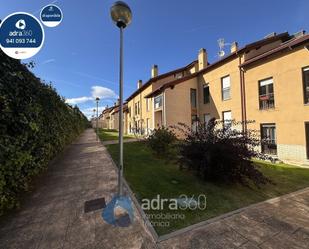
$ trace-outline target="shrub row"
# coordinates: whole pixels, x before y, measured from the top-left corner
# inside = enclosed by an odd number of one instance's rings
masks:
[[[86,118],[77,107],[72,107],[66,104],[64,98],[58,95],[54,88],[50,84],[46,84],[29,71],[27,66],[22,64],[19,60],[15,60],[8,57],[0,50],[0,216],[7,210],[13,208],[19,205],[18,197],[24,191],[28,190],[33,177],[45,169],[49,161],[84,130],[88,123]]]

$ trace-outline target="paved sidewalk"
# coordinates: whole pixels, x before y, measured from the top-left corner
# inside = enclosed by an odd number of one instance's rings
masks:
[[[156,246],[148,232],[144,228],[136,211],[136,222],[130,228],[117,228],[105,223],[101,217],[101,210],[84,214],[84,201],[105,197],[108,202],[116,191],[117,181],[117,175],[112,162],[104,146],[96,140],[94,131],[90,129],[85,131],[79,139],[71,145],[67,149],[50,167],[46,174],[41,177],[36,189],[27,199],[20,210],[7,217],[5,221],[0,220],[0,249],[97,249],[154,249]],[[309,188],[298,192],[243,209],[237,213],[217,219],[211,223],[171,237],[167,237],[157,244],[157,249],[231,249],[235,248],[246,249],[309,249]]]
[[[309,249],[309,187],[291,194],[280,197],[242,209],[239,213],[233,214],[224,218],[214,219],[215,221],[207,225],[205,225],[185,233],[179,234],[160,243],[160,248],[165,249],[173,248],[174,249],[196,249],[200,248],[205,249],[231,249],[235,248],[244,249]]]
[[[151,237],[144,229],[139,218],[130,228],[118,228],[108,224],[101,218],[101,210],[84,214],[84,201],[105,197],[107,202],[111,199],[112,193],[116,193],[117,175],[105,149],[100,142],[96,142],[95,134],[92,129],[85,131],[79,139],[69,146],[62,156],[52,164],[47,172],[40,180],[36,189],[27,199],[20,210],[0,223],[0,249],[7,249],[13,248],[20,249],[69,249],[91,249],[102,248],[106,249],[155,248]]]

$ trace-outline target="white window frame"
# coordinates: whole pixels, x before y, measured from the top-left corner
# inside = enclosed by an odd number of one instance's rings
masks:
[[[222,112],[222,116],[223,124],[224,128],[227,128],[231,126],[232,122],[232,111],[224,111]],[[228,116],[230,116],[229,118],[224,115],[229,113],[231,115]]]
[[[222,99],[223,101],[231,99],[231,79],[230,75],[228,75],[221,78],[221,89]],[[225,97],[225,92],[227,92],[228,90],[228,97]]]

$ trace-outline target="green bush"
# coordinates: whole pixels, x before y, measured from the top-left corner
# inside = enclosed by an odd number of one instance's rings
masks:
[[[174,144],[177,139],[175,133],[171,130],[165,127],[161,127],[159,128],[154,130],[152,134],[146,140],[148,145],[157,155],[158,156],[163,157],[168,159],[172,157],[174,153],[173,148],[174,150]]]
[[[271,182],[258,168],[252,160],[253,158],[268,159],[268,156],[264,155],[255,149],[261,145],[258,133],[254,130],[248,130],[244,132],[232,126],[242,124],[245,122],[232,122],[231,126],[227,126],[222,122],[211,119],[207,125],[202,123],[198,124],[197,129],[193,129],[183,123],[179,125],[178,129],[184,134],[185,139],[179,143],[179,161],[181,168],[187,168],[196,172],[199,177],[207,181],[233,183],[239,183],[248,186],[252,183],[257,186]]]
[[[44,83],[32,73],[20,61],[9,58],[0,51],[0,162],[0,216],[5,210],[13,208],[19,205],[18,196],[24,191],[28,190],[32,178],[46,168],[48,162],[68,144],[81,133],[88,124],[86,117],[80,111],[77,107],[72,107],[66,104],[63,98],[59,96],[52,86]]]

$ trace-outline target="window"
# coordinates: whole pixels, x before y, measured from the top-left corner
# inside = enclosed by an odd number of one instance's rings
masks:
[[[222,100],[227,100],[231,98],[230,87],[230,76],[226,76],[222,78],[221,78],[222,94]]]
[[[232,121],[232,115],[231,111],[226,111],[222,113],[223,121],[223,126],[224,128],[228,128],[231,127]]]
[[[203,86],[203,96],[204,104],[206,104],[210,102],[210,96],[209,85],[207,84]]]
[[[150,108],[150,103],[149,105],[150,99],[148,98],[146,98],[146,111],[148,112]]]
[[[160,95],[154,98],[154,108],[157,109],[161,107],[162,107],[163,99],[163,95]]]
[[[136,102],[134,107],[135,109],[135,115],[141,114],[140,113],[140,104],[139,100],[137,103]]]
[[[303,81],[304,97],[304,102],[305,104],[309,104],[309,67],[307,67],[303,69]]]
[[[277,153],[276,132],[276,128],[275,124],[261,124],[261,130],[262,148],[262,153],[274,155],[278,154]]]
[[[275,107],[274,97],[274,93],[273,80],[274,79],[270,78],[268,79],[267,79],[259,81],[259,106],[261,110],[273,108]]]
[[[209,124],[207,123],[209,122],[211,118],[210,114],[204,114],[204,122],[205,126]]]
[[[191,118],[191,126],[192,130],[196,132],[197,131],[198,123],[198,119],[197,115],[192,115]]]
[[[190,89],[190,96],[191,106],[192,108],[196,108],[197,106],[196,90],[197,89]]]
[[[139,103],[135,103],[134,108],[135,106],[134,114],[137,115],[138,113],[138,105],[137,104]]]

